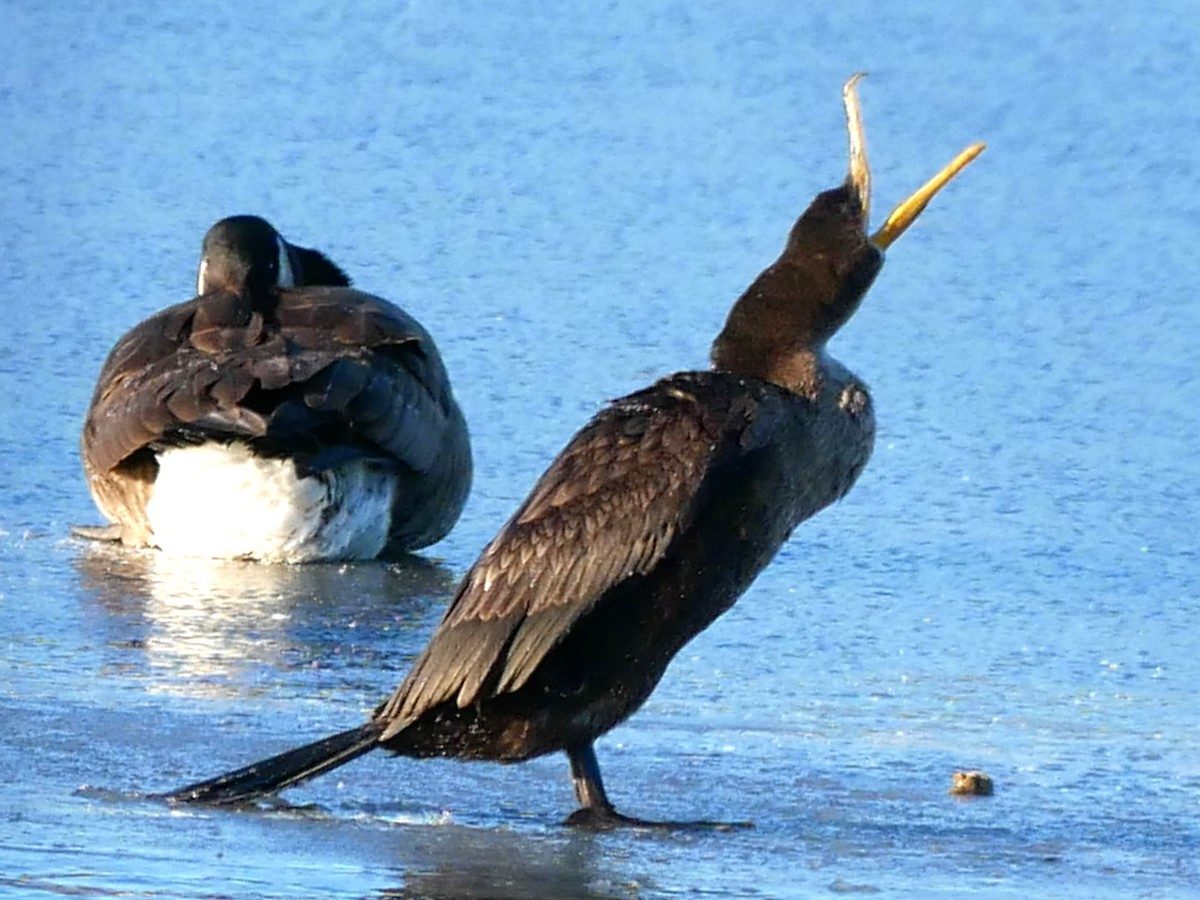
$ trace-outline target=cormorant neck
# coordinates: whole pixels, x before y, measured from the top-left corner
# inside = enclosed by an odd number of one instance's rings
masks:
[[[805,233],[803,216],[797,223],[780,258],[765,270],[736,302],[712,348],[713,368],[768,381],[800,394],[812,394],[817,367],[826,343],[852,315],[883,264],[883,254],[863,236],[846,242],[847,234],[843,232],[839,241],[814,241],[812,233]]]

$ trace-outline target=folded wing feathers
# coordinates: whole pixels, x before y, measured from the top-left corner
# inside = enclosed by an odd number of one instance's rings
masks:
[[[412,672],[376,715],[387,722],[389,737],[431,708],[452,698],[460,708],[488,695],[521,689],[550,651],[605,592],[631,576],[649,571],[661,558],[690,513],[689,503],[714,456],[716,436],[707,434],[704,413],[682,395],[664,412],[616,406],[601,414],[575,437],[534,488],[527,501],[487,548],[465,578],[446,615]]]
[[[283,294],[277,318],[263,334],[261,320],[247,321],[245,340],[226,334],[237,325],[236,306],[211,295],[163,311],[139,324],[119,341],[105,362],[85,427],[84,450],[93,471],[109,471],[140,448],[166,438],[174,428],[211,429],[218,436],[257,438],[266,434],[269,409],[242,405],[254,390],[277,391],[303,384],[303,400],[309,408],[344,418],[347,427],[420,472],[435,464],[449,418],[439,379],[445,379],[439,361],[425,352],[426,333],[410,316],[385,301],[346,288],[311,288]],[[193,341],[198,309],[205,339]]]

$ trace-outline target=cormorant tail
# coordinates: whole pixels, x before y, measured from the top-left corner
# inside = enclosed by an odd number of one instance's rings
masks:
[[[336,768],[376,748],[383,727],[373,721],[363,725],[284,752],[207,780],[199,782],[156,796],[171,802],[191,802],[220,805],[248,802],[303,782]]]

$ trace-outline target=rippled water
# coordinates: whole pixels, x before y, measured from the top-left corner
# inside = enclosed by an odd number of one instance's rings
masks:
[[[785,896],[859,892],[895,896],[1200,897],[1200,738],[1197,535],[1200,483],[1195,280],[1196,109],[1189,99],[1200,28],[1190,6],[999,5],[968,12],[925,0],[897,6],[619,2],[556,12],[541,4],[43,5],[6,6],[0,84],[0,254],[0,396],[0,710],[0,893],[147,896]],[[397,682],[435,624],[453,584],[565,440],[600,403],[674,369],[700,366],[731,302],[778,250],[795,215],[845,170],[839,86],[861,68],[879,215],[972,139],[990,148],[896,248],[866,304],[832,349],[872,384],[881,420],[877,456],[848,500],[804,526],[739,605],[682,653],[645,709],[598,745],[615,802],[643,816],[753,819],[756,829],[732,834],[573,834],[557,824],[572,806],[565,761],[555,757],[516,767],[367,758],[259,813],[172,809],[137,798],[354,723]],[[77,432],[100,361],[120,332],[153,309],[189,296],[201,234],[219,216],[259,212],[297,243],[323,247],[367,288],[407,305],[438,338],[475,437],[478,485],[458,529],[419,564],[292,568],[194,564],[92,548],[65,537],[69,523],[96,521],[78,466]],[[951,771],[969,765],[995,777],[996,796],[965,802],[946,796]]]

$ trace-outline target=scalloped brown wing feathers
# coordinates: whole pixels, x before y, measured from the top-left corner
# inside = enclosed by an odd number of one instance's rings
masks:
[[[484,696],[519,690],[549,651],[606,592],[629,577],[648,572],[657,564],[677,533],[686,528],[701,485],[731,435],[738,433],[684,390],[661,383],[605,409],[573,439],[538,482],[527,500],[489,545],[465,577],[445,617],[406,680],[377,713],[377,720],[391,720],[381,740],[386,740],[429,709],[453,698],[461,708]]]
[[[361,426],[362,435],[422,471],[441,445],[442,430],[432,424],[447,415],[446,379],[439,360],[428,353],[429,341],[423,329],[403,311],[377,298],[346,288],[310,288],[282,293],[277,315],[265,332],[257,313],[244,323],[248,334],[238,337],[234,326],[209,329],[197,346],[196,322],[210,305],[229,298],[212,294],[162,311],[140,323],[115,345],[102,370],[83,433],[84,455],[93,471],[107,472],[131,454],[181,426],[211,427],[216,432],[250,438],[262,436],[267,426],[264,415],[240,405],[256,385],[268,391],[306,382],[336,362],[343,364],[319,385],[326,395],[309,403],[312,408],[331,408],[336,398]],[[405,427],[412,416],[420,416],[423,429]],[[418,437],[427,437],[434,447],[412,446]]]

